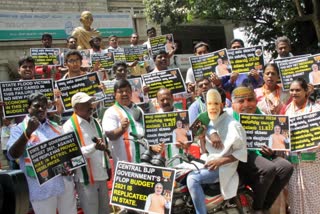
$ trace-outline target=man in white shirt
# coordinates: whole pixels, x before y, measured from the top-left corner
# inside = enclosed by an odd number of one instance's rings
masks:
[[[206,102],[208,114],[210,121],[208,128],[207,135],[210,140],[206,144],[206,148],[208,152],[208,156],[206,161],[205,168],[190,173],[187,178],[187,183],[195,208],[197,214],[207,213],[206,207],[204,201],[205,201],[205,197],[201,184],[213,183],[219,179],[221,192],[225,200],[236,196],[239,181],[239,177],[237,173],[237,168],[239,161],[247,162],[246,135],[244,130],[241,125],[225,112],[223,110],[223,103],[219,92],[215,89],[210,89],[207,94]],[[222,142],[221,146],[217,148],[212,143],[211,136],[217,133],[220,137]]]
[[[108,201],[108,190],[106,184],[108,178],[107,169],[108,162],[106,154],[107,147],[103,139],[102,129],[97,121],[92,116],[93,109],[92,104],[94,98],[83,92],[79,92],[72,96],[71,101],[74,113],[66,122],[63,126],[64,132],[70,132],[74,131],[78,137],[81,145],[81,150],[87,161],[87,166],[76,169],[75,178],[76,187],[80,200],[80,204],[85,214],[89,214],[93,213],[102,214],[109,213]]]

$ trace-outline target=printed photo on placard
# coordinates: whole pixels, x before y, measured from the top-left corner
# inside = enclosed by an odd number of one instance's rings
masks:
[[[31,57],[35,60],[35,65],[54,65],[58,66],[61,65],[60,50],[59,48],[32,48],[30,49],[30,53]]]
[[[160,113],[144,114],[145,136],[149,143],[149,144],[153,145],[161,143],[170,144],[175,144],[179,142],[182,143],[191,143],[193,139],[191,131],[189,127],[189,120],[188,111],[174,111],[172,112]]]
[[[253,69],[261,72],[264,65],[263,47],[261,46],[257,46],[253,47],[236,49],[229,49],[228,52],[228,56],[232,67],[232,71],[238,73],[248,73]]]
[[[136,45],[138,46],[130,47],[124,47],[124,51],[126,59],[127,62],[130,63],[134,62],[136,60],[141,62],[142,61],[146,61],[150,60],[149,53],[149,49],[148,51],[147,45]]]
[[[183,77],[182,76],[179,68],[175,68],[173,69],[166,70],[164,71],[152,72],[141,76],[143,80],[144,83],[149,86],[149,90],[148,94],[149,98],[156,98],[156,94],[159,89],[161,88],[165,88],[170,89],[172,94],[177,94],[184,93],[186,92],[186,88]]]
[[[203,78],[208,78],[210,77],[212,73],[216,73],[219,77],[229,75],[232,71],[232,67],[231,67],[227,51],[227,49],[222,49],[217,51],[206,54],[199,56],[193,56],[189,58],[195,79],[197,81]]]
[[[81,149],[76,136],[74,132],[70,132],[59,136],[49,140],[35,145],[27,149],[28,157],[30,160],[40,186],[57,176],[61,176],[61,173],[65,173],[72,170],[80,167],[86,165],[86,160],[82,154]]]
[[[167,35],[162,35],[151,38],[149,38],[151,47],[151,51],[152,55],[156,55],[154,54],[161,52],[159,51],[164,51],[168,53],[173,50],[174,46],[174,41],[173,34],[165,34]]]
[[[94,67],[103,68],[109,70],[111,69],[115,61],[114,60],[113,53],[111,52],[107,52],[109,53],[97,54],[91,54],[91,58],[92,66]]]
[[[108,49],[109,54],[110,52],[113,53],[114,63],[119,62],[126,62],[126,58],[125,56],[124,49]]]
[[[304,79],[309,83],[313,85],[320,85],[320,54],[315,54],[317,55],[311,55],[306,57],[300,58],[295,59],[287,61],[282,61],[278,63],[278,66],[282,83],[283,86],[283,90],[289,90],[289,89],[291,82],[299,77]]]
[[[290,137],[289,122],[289,117],[284,115],[268,115],[246,114],[240,114],[240,122],[245,130],[247,137],[247,145],[248,149],[255,149],[260,150],[263,145],[267,146],[273,150],[282,151],[290,151],[291,147]]]
[[[89,96],[93,96],[94,97],[96,102],[101,101],[105,99],[105,95],[103,91],[100,86],[100,82],[97,72],[92,72],[94,73],[88,73],[84,75],[77,77],[65,79],[62,79],[58,81],[56,81],[56,84],[61,93],[61,98],[63,106],[65,111],[72,111],[71,100],[72,96],[78,92],[84,92],[88,94]]]
[[[131,86],[132,90],[132,97],[131,101],[135,103],[135,104],[139,104],[144,103],[144,96],[143,92],[142,79],[139,77],[135,78],[126,79],[129,81],[129,82]]]
[[[119,161],[116,168],[110,201],[111,204],[143,212],[160,214],[171,213],[171,207],[173,196],[173,184],[175,180],[175,170],[170,168],[166,168],[149,165],[143,165],[120,161]]]

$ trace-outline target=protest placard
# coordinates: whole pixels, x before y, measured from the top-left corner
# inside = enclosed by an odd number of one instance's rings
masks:
[[[151,145],[162,143],[170,144],[175,143],[178,141],[185,142],[192,142],[192,137],[191,132],[189,129],[189,122],[188,111],[175,111],[173,112],[145,114],[144,115],[145,137]]]
[[[206,54],[199,56],[193,56],[188,59],[190,59],[190,63],[192,67],[194,76],[196,81],[197,81],[203,78],[207,78],[211,76],[212,73],[216,73],[219,76],[223,76],[228,75],[231,73],[232,69],[231,67],[226,49],[222,49],[217,51]]]
[[[291,151],[301,151],[317,147],[320,142],[320,111],[317,112],[311,113],[310,113],[298,116],[290,117],[290,121],[291,141]]]
[[[173,34],[165,34],[167,35],[162,35],[150,38],[149,39],[151,48],[151,52],[153,56],[154,55],[160,52],[160,51],[164,51],[168,53],[173,50],[174,43]]]
[[[252,69],[261,71],[264,65],[263,48],[262,46],[257,46],[253,47],[236,49],[229,49],[228,52],[228,56],[232,67],[232,71],[238,73],[247,73],[251,71]]]
[[[172,69],[163,71],[152,72],[141,76],[146,85],[150,87],[148,94],[149,98],[155,98],[156,96],[157,91],[161,88],[166,88],[171,90],[172,94],[177,94],[186,92],[186,87],[183,78],[179,69],[175,68],[176,69]]]
[[[109,54],[110,52],[113,53],[114,63],[119,62],[126,62],[126,57],[123,49],[108,49]]]
[[[53,86],[53,82],[52,78],[47,80],[32,80],[16,81],[0,82],[0,87],[2,100],[5,104],[1,107],[5,117],[13,117],[20,116],[28,114],[27,108],[28,104],[27,100],[29,95],[37,91],[43,93],[48,99],[50,103],[48,107],[48,111],[55,111],[56,107],[52,103],[54,100]]]
[[[82,50],[76,50],[79,51],[82,57],[82,62],[81,66],[84,67],[91,67],[92,65],[90,53],[90,50],[89,49],[86,49]],[[66,54],[70,51],[75,51],[75,50],[64,48],[63,51],[63,53],[61,57],[62,61],[62,63],[64,63]]]
[[[57,65],[55,66],[61,65],[60,50],[59,48],[32,48],[30,49],[30,53],[31,57],[35,60],[35,65]]]
[[[284,61],[287,61],[295,59],[307,57],[312,55],[310,54],[304,54],[302,55],[297,55],[289,57],[279,58],[273,60],[274,63],[277,64]]]
[[[175,170],[170,168],[165,168],[146,165],[142,165],[120,161],[117,164],[110,201],[111,204],[125,207],[131,209],[149,213],[151,209],[154,213],[170,213],[171,205],[173,194],[173,184],[175,180]],[[166,203],[158,203],[155,207],[152,201],[162,201]],[[158,200],[154,199],[158,197]],[[155,209],[157,206],[158,210]]]
[[[69,111],[72,110],[71,101],[72,96],[78,92],[84,92],[91,96],[95,97],[95,101],[101,101],[105,99],[105,96],[102,89],[100,87],[100,81],[96,72],[92,72],[82,76],[56,81],[56,84],[61,93],[61,97],[64,108],[65,111]]]
[[[313,55],[306,57],[291,60],[287,61],[282,61],[278,63],[278,66],[282,83],[283,87],[283,90],[289,90],[289,89],[291,82],[299,77],[304,79],[309,83],[313,84],[314,85],[320,85],[320,74],[319,70],[320,62],[320,54],[316,54],[318,55]]]
[[[149,49],[148,51],[147,45],[137,45],[139,46],[128,47],[124,47],[124,51],[126,59],[127,62],[130,63],[135,61],[136,60],[141,61],[145,61],[150,60],[149,53]]]
[[[38,144],[34,146],[27,148],[28,157],[30,157],[32,165],[38,181],[40,185],[41,185],[64,172],[69,171],[82,166],[87,165],[84,157],[82,154],[77,138],[74,132],[70,132]]]
[[[144,96],[143,92],[142,79],[139,77],[135,78],[126,79],[129,81],[129,82],[131,86],[132,90],[132,97],[131,101],[135,103],[135,104],[139,104],[144,103]]]
[[[194,55],[192,54],[175,54],[174,56],[170,58],[170,67],[175,68],[179,68],[183,73],[183,71],[187,71],[190,67],[190,62],[189,58]]]
[[[247,137],[247,149],[254,149],[261,150],[262,145],[265,145],[273,149],[273,150],[286,151],[290,150],[289,125],[289,120],[288,116],[280,115],[268,115],[246,114],[240,114],[240,122],[245,130]]]
[[[107,80],[105,81],[101,81],[102,85],[103,83],[105,87],[104,92],[105,96],[104,103],[104,107],[107,108],[111,106],[115,103],[114,91],[114,87],[115,81]]]
[[[91,54],[91,60],[93,68],[97,63],[101,64],[98,66],[105,69],[111,69],[113,64],[114,64],[114,60],[113,53],[111,52],[107,52],[109,53],[105,53],[99,54],[100,53]]]

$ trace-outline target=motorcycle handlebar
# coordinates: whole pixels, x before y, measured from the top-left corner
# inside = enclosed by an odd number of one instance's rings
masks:
[[[168,161],[166,165],[168,166],[169,165],[175,160],[178,159],[180,159],[185,162],[190,163],[193,161],[195,161],[202,164],[205,164],[205,161],[201,159],[197,158],[196,158],[190,154],[189,154],[183,153],[185,154],[180,154],[176,155]]]
[[[144,137],[133,133],[131,132],[130,131],[129,135],[137,139],[143,139]]]
[[[130,132],[129,135],[131,135],[131,136],[135,138],[133,139],[125,139],[123,140],[127,140],[139,143],[141,145],[144,147],[146,148],[144,149],[149,149],[149,144],[147,140],[147,138],[146,140],[143,136],[139,136],[135,134]]]
[[[198,163],[204,164],[207,162],[201,159],[197,158],[196,158],[190,154],[186,154],[187,158],[191,161],[189,162],[193,161],[200,162]]]
[[[190,154],[184,153],[175,156],[169,160],[168,159],[167,165],[169,165],[176,159],[180,159],[188,163],[191,163],[193,161],[203,164],[205,164],[205,161],[201,159],[197,158],[196,158]],[[136,142],[137,142],[143,146],[147,149],[149,149],[149,145],[148,140],[143,137],[145,136],[140,136],[135,134],[131,132],[129,134],[136,139],[128,139]]]

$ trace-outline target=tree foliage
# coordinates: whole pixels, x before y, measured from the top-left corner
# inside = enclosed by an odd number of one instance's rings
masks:
[[[274,50],[274,40],[279,36],[286,35],[291,39],[297,52],[313,52],[317,51],[317,46],[320,41],[320,26],[315,23],[317,19],[320,21],[320,0],[144,0],[147,17],[158,24],[165,22],[168,26],[174,26],[182,23],[189,22],[195,19],[220,20],[230,20],[235,23],[245,27],[249,37],[249,42],[253,45],[261,44],[261,40],[267,43],[266,49]]]

